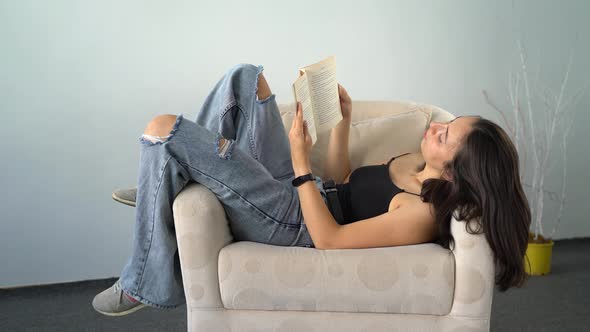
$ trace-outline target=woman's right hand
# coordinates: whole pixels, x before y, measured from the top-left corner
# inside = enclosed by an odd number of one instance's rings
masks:
[[[345,120],[351,120],[352,118],[352,101],[350,97],[344,87],[338,83],[338,88],[340,103],[342,115]]]

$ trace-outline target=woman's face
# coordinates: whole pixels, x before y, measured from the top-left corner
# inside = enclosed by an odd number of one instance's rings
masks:
[[[448,122],[436,122],[432,121],[421,142],[421,150],[423,158],[427,165],[438,170],[442,170],[444,162],[452,160],[456,152],[460,146],[463,140],[472,130],[472,124],[479,118],[476,116],[460,116]]]

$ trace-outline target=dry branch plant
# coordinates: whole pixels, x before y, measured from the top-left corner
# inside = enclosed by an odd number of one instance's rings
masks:
[[[497,104],[492,101],[486,90],[482,91],[488,105],[499,113],[507,128],[507,132],[511,137],[519,153],[519,162],[523,161],[524,165],[520,169],[521,183],[525,183],[528,155],[532,153],[532,180],[531,189],[527,196],[530,204],[534,228],[534,241],[541,235],[547,240],[551,239],[561,221],[564,204],[566,200],[567,154],[567,141],[574,122],[575,106],[586,89],[581,88],[569,98],[565,97],[566,86],[570,75],[574,51],[570,52],[569,62],[558,93],[556,94],[548,88],[538,87],[538,71],[533,87],[530,83],[527,62],[526,51],[521,40],[517,40],[519,56],[519,69],[509,73],[508,90],[511,107],[511,114],[507,115]],[[549,157],[554,139],[559,139],[561,144],[563,167],[561,193],[559,197],[559,208],[556,221],[550,234],[545,234],[543,227],[543,208],[546,191],[544,187],[546,174],[558,158],[553,159],[549,165]],[[537,121],[542,121],[542,126],[537,127]]]

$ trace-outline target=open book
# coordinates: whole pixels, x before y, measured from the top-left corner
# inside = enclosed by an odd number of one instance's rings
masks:
[[[340,107],[340,102],[338,90],[338,83],[336,79],[336,65],[334,56],[331,56],[319,62],[299,69],[300,75],[293,84],[294,95],[296,102],[301,102],[303,114],[303,120],[307,122],[310,135],[312,139],[312,146],[317,140],[318,134],[330,130],[334,127],[343,119]]]

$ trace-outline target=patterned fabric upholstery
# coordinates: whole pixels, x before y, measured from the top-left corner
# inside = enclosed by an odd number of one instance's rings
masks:
[[[404,331],[489,331],[495,272],[491,250],[483,234],[473,235],[466,232],[466,222],[452,219],[451,230],[457,245],[449,250],[432,243],[406,246],[360,249],[320,250],[313,248],[275,246],[245,241],[235,242],[230,232],[223,208],[213,193],[203,185],[191,182],[177,197],[173,206],[184,288],[187,302],[187,326],[190,331]],[[401,101],[353,101],[353,126],[368,120],[376,121],[412,111],[424,113],[428,120],[443,121],[453,118],[451,114],[435,106]],[[359,145],[350,145],[351,166],[356,167],[383,160],[395,153],[417,151],[415,143],[420,137],[407,137],[393,151],[386,147],[367,149]],[[321,176],[321,156],[327,147],[328,133],[319,136],[312,154],[312,171]],[[289,129],[295,104],[279,104],[285,127]],[[383,144],[391,144],[391,140],[383,140]],[[425,128],[417,128],[417,132],[422,133]]]

